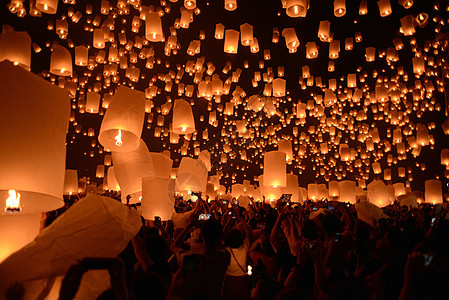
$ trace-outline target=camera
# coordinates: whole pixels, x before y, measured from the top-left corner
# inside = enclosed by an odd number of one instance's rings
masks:
[[[200,214],[198,218],[199,221],[202,221],[210,219],[211,215],[212,214]]]
[[[342,233],[337,232],[335,235],[335,242],[339,242],[341,234]]]

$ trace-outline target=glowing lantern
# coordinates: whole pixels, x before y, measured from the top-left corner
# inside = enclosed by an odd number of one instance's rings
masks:
[[[330,197],[338,197],[339,195],[339,185],[338,181],[329,181],[328,186],[328,192]]]
[[[366,15],[368,13],[367,0],[361,0],[361,2],[359,8],[359,15]]]
[[[193,10],[196,6],[196,0],[184,0],[184,6],[186,9]]]
[[[442,188],[442,184],[440,180],[432,179],[430,180],[426,180],[425,183],[425,202],[435,204],[443,203]]]
[[[99,109],[100,100],[101,96],[98,94],[94,92],[88,92],[87,95],[86,107],[86,111],[90,113],[98,113]]]
[[[38,232],[41,212],[53,210],[63,205],[62,198],[64,183],[66,153],[65,138],[69,123],[70,107],[68,92],[21,68],[15,67],[10,61],[2,61],[0,65],[0,92],[2,96],[0,103],[0,138],[3,142],[0,157],[0,207],[0,261],[32,240]],[[20,205],[21,211],[6,215],[5,204],[11,189],[21,194]]]
[[[299,202],[299,198],[298,181],[298,176],[293,174],[287,174],[287,185],[285,188],[281,188],[282,192],[282,194],[292,194],[291,201],[296,203]]]
[[[98,139],[102,146],[115,152],[127,152],[135,150],[140,146],[140,138],[143,126],[145,115],[145,93],[122,86],[120,86],[115,93],[107,110],[103,118]]]
[[[158,13],[154,12],[150,12],[146,14],[145,27],[145,38],[150,41],[153,42],[160,42],[164,40],[161,18]]]
[[[441,155],[441,164],[446,166],[446,169],[448,169],[449,163],[449,149],[442,149],[441,152],[440,157]]]
[[[376,48],[372,47],[367,47],[366,50],[366,55],[365,53],[366,61],[371,62],[375,60]]]
[[[416,31],[415,30],[415,20],[413,16],[412,15],[408,15],[406,16],[405,16],[400,19],[402,32],[404,35],[405,36],[409,36],[413,35]]]
[[[375,161],[372,165],[372,167],[374,174],[380,174],[382,172],[380,163],[376,162]]]
[[[278,143],[278,151],[284,152],[286,155],[286,159],[288,162],[292,161],[293,157],[292,146],[292,144],[290,140],[280,140]]]
[[[172,131],[177,134],[190,134],[196,131],[194,119],[192,109],[189,103],[182,99],[176,99],[174,103],[173,112]]]
[[[392,10],[390,4],[390,0],[380,0],[377,2],[378,4],[380,15],[381,17],[385,17],[391,14],[392,12]]]
[[[104,176],[105,166],[103,165],[98,165],[96,169],[96,177],[99,178],[104,178]]]
[[[148,177],[142,179],[142,216],[148,220],[153,220],[158,216],[162,221],[166,221],[170,219],[174,211],[174,203],[175,181],[174,179],[155,177]]]
[[[84,46],[76,46],[75,49],[75,65],[80,66],[87,66],[88,64],[88,48]]]
[[[205,192],[207,183],[207,169],[203,162],[199,160],[188,157],[183,157],[179,166],[178,172],[176,178],[176,191],[184,191]]]
[[[237,7],[237,0],[225,0],[224,6],[226,10],[230,11],[234,11]]]
[[[413,72],[420,75],[425,71],[425,67],[424,58],[422,57],[415,57],[412,59],[413,67]]]
[[[264,154],[264,186],[273,187],[286,187],[286,153],[279,151],[271,151]]]
[[[225,31],[224,52],[227,53],[236,54],[238,50],[238,45],[239,37],[240,33],[238,31],[230,29],[227,30],[225,30]]]
[[[393,199],[391,199],[386,186],[383,181],[379,180],[373,180],[367,187],[367,191],[368,201],[381,208],[391,204],[391,203]]]
[[[309,0],[286,0],[285,3],[286,12],[287,16],[292,17],[305,17],[307,13],[309,6]]]
[[[12,62],[16,65],[20,66],[29,71],[31,62],[31,39],[27,32],[6,31],[4,25],[3,31],[0,35],[0,62],[6,59]]]
[[[150,153],[152,160],[154,172],[154,176],[162,178],[169,178],[173,163],[172,159],[162,153],[158,153],[152,152]]]
[[[286,80],[285,80],[281,78],[277,78],[275,79],[274,79],[272,84],[273,90],[273,96],[276,97],[281,97],[285,96]]]
[[[338,182],[339,192],[339,201],[344,202],[348,202],[352,204],[356,204],[356,183],[355,181],[345,180],[346,181],[342,181]]]
[[[49,14],[56,14],[58,6],[58,0],[36,0],[35,5],[36,8],[42,12]]]
[[[65,170],[64,186],[63,193],[65,195],[69,195],[76,194],[78,191],[78,171],[76,170],[69,169]]]
[[[397,197],[401,196],[406,194],[406,191],[404,183],[395,183],[393,184],[394,190],[394,196]]]
[[[219,23],[217,24],[216,24],[215,28],[215,32],[214,37],[217,39],[223,39],[224,37],[225,26],[223,24]]]
[[[247,46],[251,45],[253,42],[253,26],[247,23],[240,25],[241,39],[241,44]]]
[[[242,184],[233,184],[231,187],[231,194],[233,198],[237,198],[242,195],[244,194],[244,188]]]
[[[53,45],[53,51],[51,55],[50,68],[50,73],[61,76],[72,76],[72,59],[71,55],[69,51],[63,47],[58,45]]]
[[[137,149],[127,152],[112,152],[112,156],[114,167],[115,176],[120,186],[122,193],[122,203],[126,203],[126,196],[131,194],[130,204],[139,202],[139,197],[141,196],[142,186],[142,177],[150,177],[154,176],[154,171],[152,158],[144,141],[139,138],[139,145]]]
[[[119,191],[120,191],[120,186],[115,175],[115,168],[116,167],[112,166],[108,168],[107,174],[108,190]]]
[[[320,199],[319,197],[319,193],[318,184],[314,183],[311,183],[307,185],[307,197],[309,200],[316,201]]]
[[[326,20],[320,22],[318,33],[318,36],[321,41],[327,41],[330,35],[330,21]]]
[[[337,17],[341,17],[345,15],[346,11],[346,5],[345,0],[334,0],[334,15]]]
[[[300,44],[294,28],[286,28],[282,30],[282,35],[285,39],[286,47],[289,49],[293,48],[297,48],[299,45]]]

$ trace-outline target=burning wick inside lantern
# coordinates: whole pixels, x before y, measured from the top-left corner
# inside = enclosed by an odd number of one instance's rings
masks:
[[[116,146],[120,146],[118,147],[122,146],[123,143],[121,139],[122,135],[121,133],[121,129],[119,129],[118,132],[117,136],[115,138],[116,143],[115,141]]]
[[[182,127],[182,132],[186,132],[187,127]]]
[[[20,195],[18,192],[17,194],[15,190],[9,190],[9,196],[7,200],[6,201],[6,205],[5,212],[19,212],[21,211],[20,206]]]

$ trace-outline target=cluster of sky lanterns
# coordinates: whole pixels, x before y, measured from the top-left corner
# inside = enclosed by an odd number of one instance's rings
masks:
[[[435,3],[431,12],[407,13],[415,4],[410,0],[397,1],[402,10],[397,35],[386,50],[371,46],[362,48],[363,31],[337,38],[332,31],[340,19],[349,16],[345,0],[333,0],[334,19],[327,17],[320,20],[315,40],[303,41],[299,27],[273,28],[271,42],[275,44],[284,39],[288,55],[304,55],[299,78],[291,78],[283,65],[272,65],[275,57],[268,46],[259,44],[257,27],[244,22],[237,28],[218,22],[199,31],[198,38],[183,42],[182,36],[206,6],[194,0],[161,0],[159,5],[144,6],[139,0],[101,1],[99,7],[87,3],[83,12],[74,1],[41,0],[31,1],[11,0],[7,8],[19,17],[46,17],[46,30],[56,33],[53,41],[33,41],[29,34],[5,25],[0,36],[0,61],[7,60],[31,74],[31,58],[38,59],[46,53],[50,55],[49,66],[39,74],[51,87],[64,91],[68,95],[55,97],[70,99],[66,108],[60,108],[68,122],[58,128],[67,138],[67,147],[85,137],[90,139],[90,149],[85,150],[86,156],[105,158],[96,168],[96,176],[104,189],[121,190],[123,203],[130,194],[133,203],[142,201],[142,213],[147,219],[157,215],[169,218],[175,191],[189,197],[189,191],[201,191],[212,196],[217,194],[273,200],[286,193],[293,194],[293,201],[328,199],[338,199],[352,203],[364,198],[382,207],[401,197],[405,201],[411,201],[408,195],[413,195],[415,200],[441,203],[443,198],[443,182],[449,178],[449,151],[432,135],[438,131],[449,134],[449,122],[427,121],[423,116],[428,113],[447,119],[447,105],[442,94],[449,76],[447,22],[442,16],[449,8]],[[60,199],[63,192],[67,194],[89,190],[89,179],[79,179],[76,170],[65,170],[65,186],[61,180],[61,160],[52,171],[56,190],[36,191],[32,180],[23,186],[2,179],[0,189],[5,193],[13,189],[20,192],[25,204],[28,190]],[[353,53],[357,48],[362,55],[361,60],[371,67],[359,66],[355,72],[328,77],[314,71],[313,61],[326,60],[328,75],[336,72],[336,64],[344,52]],[[417,172],[426,171],[426,165],[419,160],[423,149],[432,150],[446,169],[443,175],[426,179],[423,192],[412,191],[411,185]],[[222,43],[222,55],[239,55],[246,46],[250,56],[240,66],[229,61],[224,65],[219,65],[203,54],[209,39]],[[306,18],[312,2],[305,0],[280,1],[287,17]],[[390,0],[377,0],[377,11],[368,11],[367,0],[360,0],[358,12],[360,16],[377,13],[383,19],[394,13]],[[101,116],[101,125],[98,129],[83,125],[82,114]],[[164,153],[151,152],[152,144],[144,141],[146,136],[163,143]],[[316,179],[303,183],[298,177],[306,171],[306,165],[310,165]],[[237,1],[224,0],[223,9],[232,13],[239,12]],[[82,30],[92,36],[88,41],[71,40],[75,30]],[[415,38],[415,33],[433,28],[432,36],[425,41]],[[308,96],[300,99],[288,91],[295,84]],[[172,57],[185,53],[186,61],[181,64],[171,64]],[[376,69],[375,63],[381,63],[391,70]],[[406,50],[411,59],[398,60]],[[48,206],[37,208],[33,213],[52,207],[49,199]],[[174,169],[174,155],[181,156]],[[246,175],[250,169],[257,169],[257,174]],[[153,192],[163,185],[160,195]],[[136,88],[143,82],[147,86],[143,89]],[[12,146],[8,155],[17,150]],[[4,111],[9,111],[9,101]]]

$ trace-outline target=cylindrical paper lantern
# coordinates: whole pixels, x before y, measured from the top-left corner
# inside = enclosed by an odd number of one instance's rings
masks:
[[[178,173],[176,177],[176,191],[186,191],[205,192],[207,183],[207,169],[201,161],[188,157],[183,157],[179,166]]]
[[[147,177],[142,179],[142,216],[148,220],[154,220],[155,217],[160,217],[163,222],[170,219],[174,211],[174,203],[175,181],[174,179],[155,177]]]
[[[285,7],[287,16],[292,17],[305,17],[307,13],[307,11],[309,7],[309,1],[307,0],[286,0],[285,3]]]
[[[442,184],[440,180],[432,179],[430,180],[426,180],[425,183],[425,202],[428,203],[436,204],[443,203],[442,188]]]
[[[392,199],[391,199],[386,186],[383,181],[379,180],[373,180],[367,187],[367,191],[368,201],[372,203],[381,208],[386,206],[390,204],[394,200]]]
[[[12,62],[16,65],[20,66],[29,71],[31,63],[31,39],[28,33],[26,32],[7,31],[0,34],[0,62],[6,59]]]
[[[63,47],[58,45],[53,45],[53,51],[51,55],[50,68],[50,73],[61,76],[72,76],[72,59],[71,55],[69,51]]]
[[[311,183],[307,185],[307,198],[310,200],[315,201],[320,200],[319,195],[319,191],[318,184],[314,183]]]
[[[264,186],[273,187],[285,187],[287,182],[286,181],[286,153],[279,151],[272,151],[264,153],[264,168],[263,172],[264,176],[264,183],[263,181]]]
[[[236,54],[238,50],[239,33],[240,34],[238,31],[230,29],[226,30],[225,30],[224,53]]]
[[[58,0],[36,0],[35,5],[36,8],[42,12],[49,14],[56,14],[58,6]]]
[[[116,167],[112,166],[108,168],[107,176],[108,184],[108,190],[116,191],[120,191],[120,186],[116,178],[115,173],[115,168]]]
[[[192,109],[189,103],[182,99],[176,99],[173,108],[173,112],[172,131],[177,134],[190,134],[196,131],[194,119]]]
[[[292,146],[292,144],[290,140],[280,140],[278,143],[278,151],[280,151],[286,153],[286,160],[289,161],[287,162],[292,161],[293,157]]]
[[[64,187],[63,194],[66,195],[70,195],[78,193],[78,170],[68,169],[65,172]]]
[[[157,177],[165,178],[169,178],[173,163],[172,159],[162,153],[150,152],[150,154],[152,158],[153,167],[154,171],[154,176]]]
[[[339,188],[338,181],[329,181],[328,185],[329,195],[331,197],[338,197],[339,195]]]
[[[341,181],[338,183],[339,189],[339,200],[342,202],[348,202],[352,204],[356,204],[356,183],[355,181],[345,180],[346,181]]]
[[[117,90],[105,114],[102,122],[98,139],[102,146],[114,152],[127,152],[135,150],[139,147],[145,114],[145,93],[122,86],[120,86]]]
[[[126,196],[131,195],[130,203],[135,203],[139,202],[139,197],[141,196],[142,186],[142,177],[150,177],[154,176],[154,170],[151,156],[145,143],[143,140],[139,139],[139,145],[136,150],[128,152],[112,152],[112,157],[115,170],[115,176],[120,186],[122,193],[121,199],[123,203],[126,203]]]
[[[237,0],[225,0],[224,6],[226,10],[230,11],[234,11],[237,7]]]
[[[286,80],[281,78],[277,78],[275,79],[274,79],[272,84],[273,90],[273,96],[276,97],[284,97],[285,95],[286,84]]]
[[[163,34],[161,18],[156,12],[149,12],[146,14],[145,31],[145,38],[152,42],[158,42],[163,41],[164,37]]]
[[[346,11],[346,5],[345,0],[334,0],[334,15],[337,17],[341,17],[345,15]]]
[[[291,202],[295,202],[295,203],[300,201],[299,195],[298,184],[298,176],[293,174],[287,174],[287,185],[285,188],[281,188],[282,194],[292,194],[291,201]]]
[[[10,61],[2,61],[0,65],[0,92],[2,100],[0,102],[0,139],[2,143],[2,149],[0,153],[0,217],[1,221],[0,234],[1,255],[0,261],[32,240],[38,232],[40,213],[58,208],[63,205],[62,198],[63,193],[66,155],[65,140],[69,122],[70,110],[70,104],[68,92],[21,68],[17,68]],[[9,190],[14,190],[20,194],[20,211],[10,213],[6,217],[6,200],[10,195]]]

